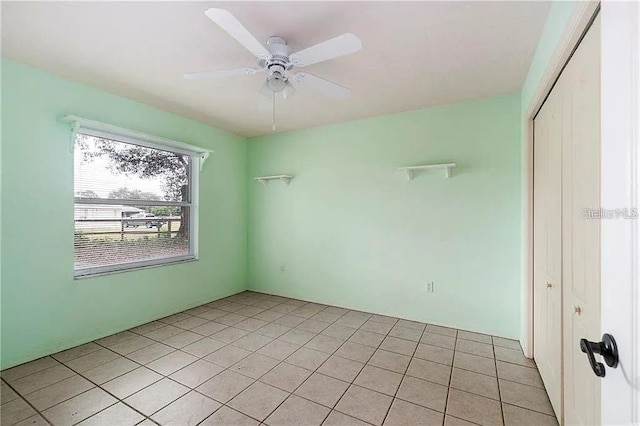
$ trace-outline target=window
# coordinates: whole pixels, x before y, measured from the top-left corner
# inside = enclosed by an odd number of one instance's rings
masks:
[[[196,258],[195,230],[197,214],[197,180],[201,153],[125,136],[87,129],[80,127],[74,139],[74,271],[76,277],[187,260]]]

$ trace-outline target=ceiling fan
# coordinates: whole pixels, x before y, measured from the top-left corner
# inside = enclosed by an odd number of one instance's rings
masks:
[[[182,76],[187,79],[217,78],[241,75],[250,75],[262,72],[266,72],[266,78],[260,91],[259,109],[271,109],[275,107],[276,95],[280,93],[285,99],[295,94],[296,90],[292,81],[317,91],[325,95],[338,98],[348,97],[350,93],[349,89],[327,80],[306,72],[293,72],[294,68],[307,66],[339,57],[359,51],[362,47],[360,39],[353,34],[347,33],[328,40],[294,53],[291,52],[285,40],[281,37],[273,36],[268,39],[265,46],[261,43],[226,9],[210,8],[204,14],[254,55],[257,59],[257,66],[211,71],[187,73]]]

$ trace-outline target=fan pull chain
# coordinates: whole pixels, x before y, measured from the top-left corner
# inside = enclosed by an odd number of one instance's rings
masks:
[[[276,94],[274,93],[272,98],[273,102],[272,115],[272,131],[275,131],[276,129]]]

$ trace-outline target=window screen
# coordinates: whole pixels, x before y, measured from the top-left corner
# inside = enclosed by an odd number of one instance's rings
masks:
[[[192,226],[195,213],[192,203],[193,175],[199,169],[193,165],[197,160],[196,156],[143,145],[85,133],[78,133],[75,140],[74,159],[74,268],[76,276],[80,276],[191,259],[195,257]]]

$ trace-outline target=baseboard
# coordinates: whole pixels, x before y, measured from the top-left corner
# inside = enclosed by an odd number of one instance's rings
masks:
[[[17,362],[13,362],[6,366],[1,367],[4,370],[29,362],[84,344],[142,325],[178,313],[209,303],[247,291],[247,288],[240,290],[235,290],[218,295],[213,298],[208,298],[188,305],[178,310],[172,310],[159,315],[140,323],[135,323],[125,328],[119,327],[115,329],[111,329],[107,332],[98,334],[90,337],[86,336],[68,343],[66,342],[60,345],[42,351],[42,353],[34,357],[30,356]]]
[[[375,311],[366,311],[361,308],[348,305],[330,303],[326,301],[310,298],[303,298],[292,295],[273,292],[268,292],[263,290],[259,290],[249,287],[246,291],[262,294],[283,297],[299,300],[312,303],[316,303],[331,306],[378,315],[388,316],[405,320],[423,323],[465,331],[499,337],[520,342],[519,339],[511,337],[491,334],[476,330],[470,330],[446,323],[434,322],[426,322],[421,319],[417,319],[413,317],[407,317],[399,315],[393,312]]]

